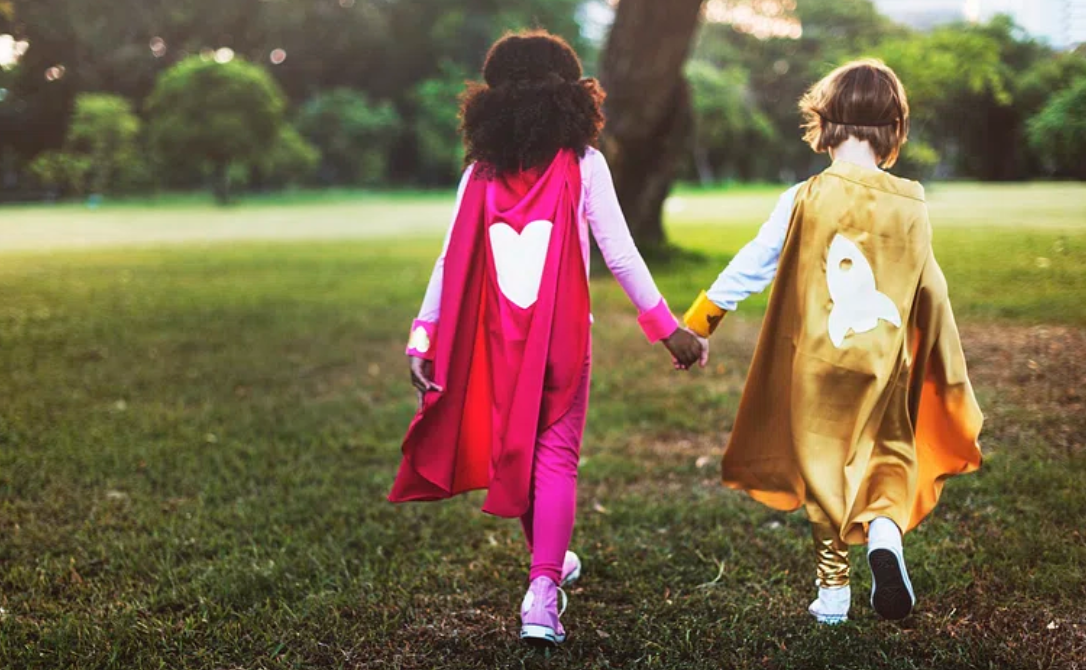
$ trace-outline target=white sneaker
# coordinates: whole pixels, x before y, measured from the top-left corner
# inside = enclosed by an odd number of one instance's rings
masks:
[[[849,584],[842,587],[830,588],[819,587],[818,598],[812,602],[808,609],[809,613],[813,615],[819,623],[831,625],[835,625],[847,621],[851,598],[851,592]]]
[[[581,561],[576,553],[567,550],[564,560],[563,565],[560,587],[565,587],[570,585],[578,579],[581,575],[582,565]]]
[[[911,613],[916,601],[914,590],[908,575],[903,555],[901,530],[890,520],[881,516],[869,525],[867,556],[872,575],[871,605],[879,615],[888,620],[902,620]]]

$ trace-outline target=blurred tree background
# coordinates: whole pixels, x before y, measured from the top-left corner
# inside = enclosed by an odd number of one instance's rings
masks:
[[[0,200],[207,187],[225,201],[233,190],[312,186],[445,186],[455,182],[461,158],[456,101],[465,81],[477,73],[489,44],[507,30],[542,26],[567,38],[580,52],[590,73],[597,72],[614,8],[603,0],[62,0],[2,0],[0,14]],[[983,24],[954,23],[921,33],[882,17],[869,0],[705,0],[696,34],[665,36],[690,50],[684,69],[675,73],[680,119],[668,126],[669,170],[686,179],[708,184],[730,181],[790,182],[809,175],[825,163],[800,143],[796,102],[805,88],[841,61],[858,56],[880,56],[901,74],[911,95],[915,129],[898,171],[908,176],[984,180],[1085,177],[1086,50],[1058,52],[1031,38],[1004,16]],[[617,129],[636,106],[636,88],[607,109]]]

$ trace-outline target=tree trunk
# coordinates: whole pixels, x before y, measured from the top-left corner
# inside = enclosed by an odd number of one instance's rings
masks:
[[[229,161],[223,160],[215,161],[214,167],[213,180],[213,188],[216,201],[221,205],[226,205],[230,203],[231,194],[230,187]]]
[[[600,64],[601,82],[607,92],[606,109],[608,124],[602,147],[610,164],[618,197],[636,242],[646,252],[660,251],[666,244],[662,223],[662,211],[679,163],[687,154],[692,122],[689,88],[683,75],[683,69],[699,19],[702,0],[621,0]]]
[[[693,150],[693,156],[699,180],[702,186],[710,186],[715,183],[716,177],[709,157],[707,148],[702,145],[695,142]]]

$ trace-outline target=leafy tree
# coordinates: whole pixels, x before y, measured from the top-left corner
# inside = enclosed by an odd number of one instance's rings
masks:
[[[628,164],[612,165],[635,229],[654,212],[676,163],[689,164],[688,132],[696,132],[701,167],[749,179],[793,180],[821,168],[825,161],[798,142],[796,100],[807,86],[844,60],[859,56],[881,56],[901,71],[915,108],[914,140],[903,155],[902,170],[916,174],[929,170],[935,149],[941,154],[939,174],[991,179],[1021,178],[1047,173],[1027,137],[1027,119],[1036,116],[1054,94],[1079,76],[1086,51],[1057,55],[1002,17],[982,25],[959,24],[922,34],[892,23],[868,0],[705,0],[706,16],[723,7],[798,20],[803,28],[798,38],[757,38],[738,25],[702,21],[692,59],[726,72],[717,79],[701,68],[694,93],[706,100],[706,86],[717,85],[718,103],[748,121],[760,116],[772,133],[754,132],[727,140],[745,151],[720,151],[702,135],[710,118],[724,119],[703,105],[692,125],[686,88],[655,85],[683,72],[673,28],[682,18],[683,33],[699,24],[695,0],[622,1],[617,17],[654,4],[660,13],[645,21],[616,21],[615,50],[600,65],[630,64],[629,77],[601,73],[608,85],[611,138],[622,136]],[[273,50],[282,49],[270,71],[291,101],[301,105],[326,91],[349,87],[372,101],[389,101],[403,122],[392,146],[383,144],[387,168],[367,150],[363,174],[387,173],[395,180],[437,184],[454,180],[459,161],[455,100],[463,80],[477,72],[488,46],[506,30],[542,26],[567,38],[583,57],[588,71],[595,71],[596,48],[578,25],[588,0],[322,0],[314,3],[297,0],[187,0],[180,2],[53,0],[0,0],[0,31],[29,41],[30,48],[17,67],[0,73],[0,159],[5,187],[16,183],[15,169],[43,150],[63,147],[79,93],[89,91],[118,94],[143,110],[159,75],[192,55],[226,46],[251,63],[268,63]],[[160,168],[191,180],[207,159],[179,161],[176,151]],[[667,139],[639,154],[643,135]],[[47,80],[42,74],[57,64],[65,67],[64,76]],[[742,77],[747,81],[743,107],[734,107]],[[111,188],[123,188],[129,171],[121,170]],[[236,170],[247,171],[256,158],[240,161]],[[650,54],[658,43],[670,47],[656,57]],[[648,82],[656,71],[668,75]]]
[[[78,196],[84,195],[86,188],[87,176],[92,167],[91,160],[85,156],[78,155],[55,150],[50,150],[41,153],[29,164],[29,172],[43,185],[55,191],[62,192],[66,191]]]
[[[258,174],[262,183],[273,186],[293,186],[303,183],[312,177],[317,170],[321,160],[321,154],[318,148],[311,144],[291,126],[284,124],[280,130],[279,136],[269,149],[261,154],[250,167]]]
[[[38,181],[51,188],[81,195],[87,190],[100,194],[123,190],[141,182],[146,183],[146,167],[138,146],[141,123],[127,100],[109,94],[82,94],[76,98],[74,115],[62,150],[48,150],[38,155],[30,165],[30,172]]]
[[[298,115],[297,126],[300,132],[319,149],[323,158],[322,172],[325,179],[333,183],[362,184],[376,184],[385,179],[388,171],[388,154],[395,142],[401,127],[400,116],[390,103],[371,104],[365,94],[343,88],[339,88],[316,96],[304,105]]]
[[[909,139],[902,149],[898,160],[893,169],[894,173],[904,177],[920,180],[931,178],[935,173],[939,165],[941,158],[940,154],[934,147],[923,140],[914,136]]]
[[[879,13],[870,0],[804,0],[800,2],[761,3],[744,0],[728,0],[728,4],[747,4],[768,19],[788,19],[800,21],[802,31],[799,37],[775,37],[762,39],[729,24],[709,23],[702,27],[692,57],[695,62],[702,61],[722,69],[741,68],[748,73],[748,105],[764,118],[773,132],[748,135],[742,155],[729,157],[741,178],[794,181],[823,168],[825,159],[814,154],[798,139],[800,120],[797,103],[805,90],[819,78],[848,59],[860,55],[873,55],[876,45],[887,39],[909,34],[907,30],[895,25]]]
[[[1037,59],[1026,69],[1021,74],[1014,83],[1016,104],[1029,116],[1035,114],[1047,103],[1051,96],[1067,88],[1075,81],[1086,76],[1086,47],[1081,53],[1075,52],[1058,53],[1051,57]]]
[[[693,156],[699,179],[705,184],[715,182],[721,169],[729,176],[745,176],[751,171],[749,165],[756,155],[749,147],[774,139],[776,132],[769,120],[754,103],[749,84],[749,73],[738,65],[721,70],[704,61],[691,61],[686,68],[686,75],[691,87],[694,118]]]
[[[962,101],[947,97],[947,91],[959,91],[972,94],[991,93],[999,102],[1010,103],[1007,79],[1001,65],[998,43],[980,34],[968,32],[955,28],[940,28],[929,34],[914,35],[880,44],[879,53],[906,82],[910,97],[921,116],[934,117],[943,111],[953,110]]]
[[[799,119],[794,103],[809,85],[844,61],[861,56],[881,57],[900,73],[911,98],[914,120],[912,136],[897,171],[914,176],[931,174],[937,155],[940,174],[989,179],[1023,178],[1038,172],[1025,140],[1025,120],[1038,111],[1052,91],[1060,88],[1076,68],[1079,56],[1055,57],[1049,48],[1031,39],[1004,16],[981,25],[951,24],[923,34],[894,24],[879,14],[869,0],[806,0],[795,3],[794,16],[802,22],[801,37],[759,39],[727,24],[706,24],[702,29],[693,57],[722,69],[740,67],[749,73],[750,106],[768,118],[776,133],[771,137],[750,137],[745,142],[746,154],[772,158],[745,169],[754,178],[791,180],[819,170],[825,162],[796,141]],[[717,0],[728,4],[760,6],[759,0]]]
[[[89,188],[93,193],[105,193],[115,190],[119,185],[129,184],[140,178],[132,173],[143,168],[138,145],[141,123],[134,113],[130,102],[118,96],[106,94],[81,94],[76,98],[74,114],[69,128],[65,146],[67,152],[87,156],[90,165]]]
[[[1086,179],[1086,113],[1086,75],[1075,80],[1069,87],[1053,96],[1043,109],[1028,121],[1029,141],[1056,173],[1080,179]]]
[[[477,71],[491,42],[506,30],[542,26],[566,37],[589,63],[594,59],[591,45],[582,37],[576,17],[583,0],[519,0],[515,4],[496,0],[322,0],[316,3],[299,0],[186,0],[182,2],[149,2],[145,0],[111,0],[105,3],[82,0],[2,0],[0,30],[28,40],[31,46],[10,88],[9,104],[0,104],[0,143],[12,145],[23,157],[61,145],[78,91],[99,91],[120,94],[143,108],[159,74],[187,57],[227,46],[240,57],[255,63],[268,63],[273,50],[282,49],[286,57],[271,70],[290,100],[299,104],[326,90],[344,87],[365,92],[370,100],[390,100],[404,118],[414,118],[415,93],[421,82],[444,78],[442,63],[448,61],[466,72]],[[414,179],[417,165],[410,136],[403,152],[397,152],[397,174]],[[67,72],[61,79],[49,82],[42,76],[47,68],[63,63]]]
[[[418,154],[419,174],[424,182],[439,183],[454,180],[459,173],[463,157],[463,151],[458,133],[459,122],[458,111],[458,97],[464,89],[466,74],[462,69],[447,61],[442,68],[442,76],[420,82],[413,91],[412,101],[416,107],[414,129],[414,137]]]
[[[1003,162],[1014,160],[991,150],[995,144],[1014,145],[1015,121],[1007,116],[1013,103],[1012,72],[1003,62],[1001,41],[985,30],[965,25],[941,27],[927,34],[916,34],[886,42],[879,47],[878,53],[901,77],[908,92],[916,139],[937,146],[961,173],[991,178],[1001,177]]]
[[[1037,59],[1026,69],[1019,74],[1014,83],[1014,105],[1016,113],[1024,126],[1043,109],[1053,95],[1068,88],[1075,80],[1086,77],[1086,48],[1078,52],[1067,52]],[[1022,176],[1045,174],[1051,171],[1051,163],[1037,151],[1037,145],[1028,139],[1028,127],[1026,127],[1027,148],[1023,168]]]
[[[162,74],[147,102],[151,143],[165,161],[212,170],[216,198],[223,204],[230,199],[230,165],[254,163],[280,135],[284,121],[285,98],[275,82],[262,67],[237,59],[224,63],[191,56]]]

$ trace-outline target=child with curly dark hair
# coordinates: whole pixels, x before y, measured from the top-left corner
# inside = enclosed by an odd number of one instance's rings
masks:
[[[560,38],[540,31],[508,35],[491,47],[483,69],[484,82],[468,86],[461,112],[467,166],[459,187],[456,214],[411,333],[408,349],[412,380],[419,394],[419,410],[404,440],[402,464],[389,499],[396,501],[443,499],[473,489],[488,489],[483,511],[520,520],[532,555],[529,587],[521,608],[521,637],[532,644],[555,645],[565,640],[558,604],[560,587],[579,577],[582,563],[569,549],[575,517],[577,468],[587,408],[590,370],[589,231],[593,233],[607,265],[639,311],[639,323],[650,342],[662,341],[671,353],[676,367],[685,369],[703,357],[702,342],[678,324],[656,286],[628,231],[604,156],[593,147],[603,126],[602,91],[595,79],[583,79],[578,55]]]

